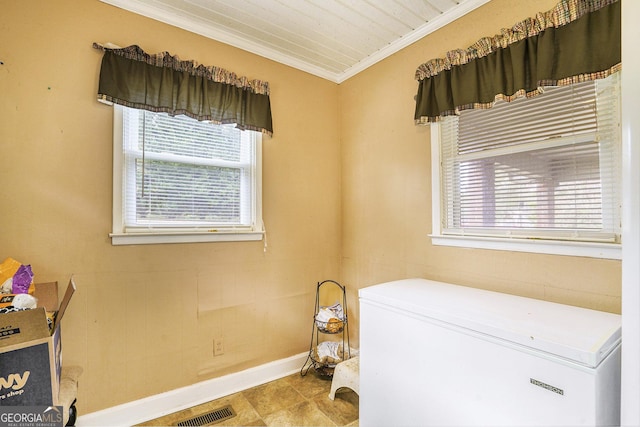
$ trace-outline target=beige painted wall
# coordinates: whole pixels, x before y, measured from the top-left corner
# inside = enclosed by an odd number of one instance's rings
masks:
[[[0,0],[0,121],[0,176],[2,203],[0,210],[0,259],[10,256],[33,266],[37,282],[56,280],[65,285],[73,272],[79,289],[63,322],[64,363],[84,366],[79,395],[79,412],[83,414],[308,351],[316,282],[325,279],[339,279],[341,225],[340,210],[340,154],[337,127],[338,85],[248,53],[93,0]],[[137,44],[150,53],[165,51],[208,65],[217,65],[244,76],[270,81],[275,137],[263,139],[264,219],[268,235],[266,253],[262,242],[213,243],[113,247],[110,242],[112,174],[112,108],[95,101],[101,53],[91,47],[93,41],[122,45]],[[224,337],[225,355],[213,357],[213,337]]]
[[[612,311],[620,308],[620,263],[616,261],[433,247],[427,235],[431,228],[429,129],[413,125],[414,96],[418,86],[413,77],[416,66],[453,48],[463,47],[554,4],[556,0],[497,0],[354,77],[340,86],[245,52],[92,0],[0,0],[0,107],[0,179],[4,204],[0,211],[0,258],[10,256],[32,265],[38,281],[66,281],[73,272],[79,288],[63,324],[65,363],[84,366],[79,395],[79,413],[86,413],[307,351],[316,281],[336,278],[348,287],[352,342],[357,346],[357,288],[389,280],[420,276]],[[168,51],[181,57],[271,82],[275,135],[264,140],[264,217],[268,233],[266,253],[261,242],[186,244],[114,247],[110,245],[112,118],[111,108],[94,101],[101,54],[90,47],[93,41],[139,45],[148,52]],[[226,354],[212,357],[212,338],[224,336]]]
[[[467,48],[482,37],[491,36],[540,11],[547,11],[556,4],[557,0],[493,0],[485,5],[343,83],[340,87],[340,135],[342,140],[343,242],[342,281],[351,288],[350,301],[356,301],[357,289],[381,282],[409,277],[427,278],[619,313],[621,301],[621,265],[619,261],[433,246],[428,236],[431,231],[431,199],[430,131],[428,126],[414,126],[413,119],[417,86],[413,76],[418,65],[456,48]],[[352,318],[357,321],[358,313],[354,311]]]

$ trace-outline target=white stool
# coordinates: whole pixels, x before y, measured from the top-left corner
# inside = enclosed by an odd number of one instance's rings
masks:
[[[359,394],[359,357],[355,356],[343,362],[338,363],[335,368],[330,392],[328,397],[332,400],[334,400],[336,391],[342,387],[347,387]]]

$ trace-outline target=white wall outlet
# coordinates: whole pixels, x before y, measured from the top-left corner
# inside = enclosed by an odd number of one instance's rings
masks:
[[[224,345],[223,338],[216,338],[218,339],[214,339],[214,356],[218,356],[224,354]]]

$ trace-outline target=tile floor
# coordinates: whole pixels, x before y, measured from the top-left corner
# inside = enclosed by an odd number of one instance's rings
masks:
[[[304,378],[298,373],[191,408],[140,424],[140,426],[172,426],[180,422],[230,404],[237,416],[211,425],[218,426],[328,426],[358,426],[359,396],[351,390],[344,388],[339,390],[333,402],[328,397],[332,381],[321,379],[311,369]]]

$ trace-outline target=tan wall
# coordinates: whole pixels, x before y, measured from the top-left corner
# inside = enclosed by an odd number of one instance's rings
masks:
[[[80,288],[64,320],[64,363],[83,365],[79,401],[79,413],[86,413],[307,351],[316,281],[336,278],[348,287],[352,341],[357,347],[357,288],[404,277],[421,276],[612,311],[620,310],[620,262],[604,260],[434,247],[427,236],[431,228],[429,128],[413,126],[414,95],[418,86],[413,77],[416,66],[455,47],[466,47],[481,37],[554,5],[556,0],[497,0],[354,77],[339,86],[245,52],[92,0],[0,1],[0,58],[5,64],[0,67],[0,141],[5,152],[0,157],[0,178],[3,206],[0,210],[0,258],[10,256],[32,265],[38,281],[66,281],[72,272]],[[110,245],[112,118],[111,108],[94,101],[101,54],[90,47],[93,41],[139,45],[148,52],[163,51],[271,82],[275,135],[264,140],[264,217],[268,232],[266,253],[261,242],[184,244],[115,247]],[[212,357],[212,338],[224,336],[225,355]]]
[[[79,364],[84,367],[79,394],[79,413],[86,413],[308,351],[316,282],[325,279],[339,279],[340,229],[340,155],[337,122],[338,85],[248,53],[93,0],[2,0],[0,10],[0,136],[0,175],[2,207],[0,211],[0,259],[10,256],[32,265],[38,282],[56,280],[65,285],[72,272],[79,288],[63,323],[65,364]],[[266,253],[261,242],[181,244],[113,247],[110,242],[112,175],[112,108],[95,101],[101,53],[91,47],[93,41],[122,45],[137,44],[150,53],[165,51],[208,65],[217,65],[244,76],[270,81],[275,134],[263,139],[264,218],[268,234]],[[213,357],[213,337],[224,337],[225,355]]]
[[[556,4],[557,0],[493,0],[482,7],[341,84],[340,89],[343,190],[343,246],[342,281],[351,288],[350,301],[356,301],[356,289],[382,282],[407,277],[421,277],[620,313],[621,299],[621,265],[618,261],[485,250],[460,249],[432,245],[428,235],[431,231],[431,180],[429,127],[414,126],[413,119],[417,82],[413,79],[417,66],[433,58],[441,57],[449,50],[468,47],[482,37],[498,34],[501,28],[509,27],[525,18],[550,9]],[[356,311],[351,318],[358,320]]]

